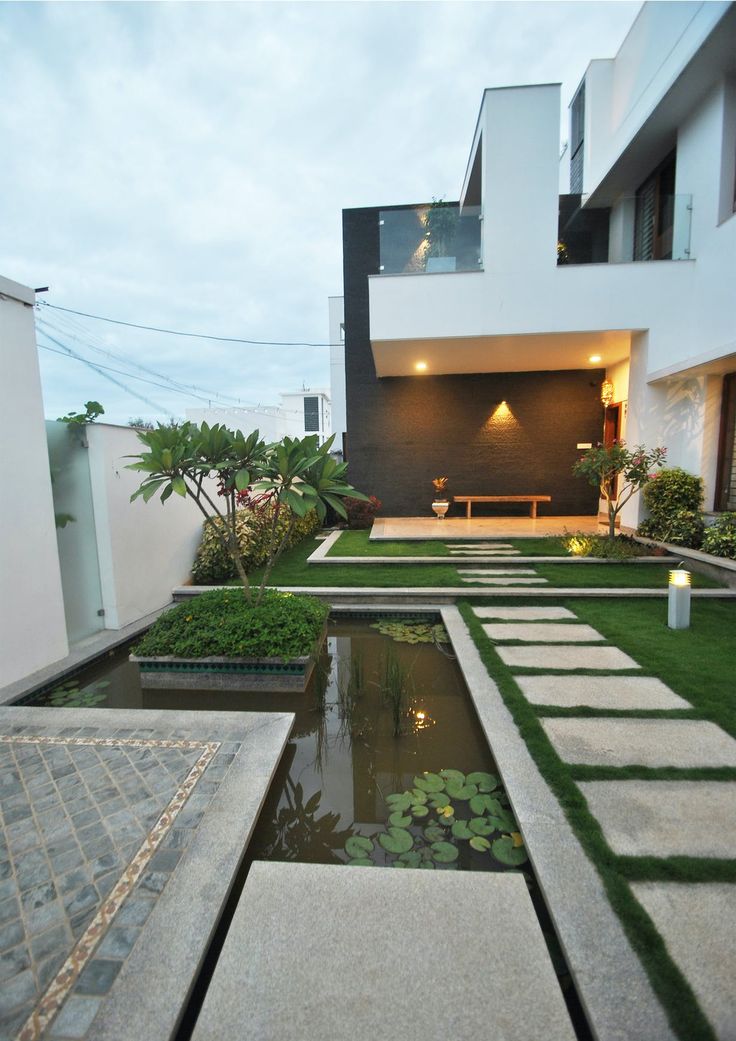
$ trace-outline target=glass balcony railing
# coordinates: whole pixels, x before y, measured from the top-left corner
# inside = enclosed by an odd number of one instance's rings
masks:
[[[620,198],[612,208],[582,208],[580,195],[560,195],[558,229],[558,265],[574,265],[594,263],[614,263],[659,260],[692,260],[691,240],[692,195],[641,193],[635,196]]]
[[[428,205],[413,206],[379,211],[380,253],[379,272],[383,274],[408,274],[476,271],[481,269],[481,207],[467,207],[460,213],[459,204],[441,202]]]

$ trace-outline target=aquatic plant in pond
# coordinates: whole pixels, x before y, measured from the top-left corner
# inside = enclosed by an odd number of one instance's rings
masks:
[[[383,619],[371,624],[371,627],[376,629],[383,635],[387,635],[397,642],[413,644],[422,643],[449,643],[449,637],[442,623],[428,623],[416,620],[395,620]]]
[[[409,671],[402,664],[397,657],[392,648],[388,647],[384,661],[384,673],[382,687],[383,700],[391,707],[394,737],[401,736],[405,707],[408,696]]]
[[[48,695],[48,704],[53,707],[82,708],[92,707],[106,701],[108,695],[102,692],[104,688],[109,687],[109,681],[102,680],[84,689],[80,689],[75,681],[69,681],[54,688]]]
[[[351,835],[345,842],[345,852],[351,866],[389,865],[399,868],[433,869],[437,866],[468,865],[471,850],[488,856],[499,865],[518,868],[528,860],[521,834],[509,806],[508,799],[494,774],[475,770],[467,775],[456,769],[445,769],[437,773],[426,772],[414,777],[414,787],[389,795],[385,800],[390,810],[387,828],[371,835]]]

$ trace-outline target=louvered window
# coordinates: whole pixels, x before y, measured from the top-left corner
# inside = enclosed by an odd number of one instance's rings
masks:
[[[584,130],[585,112],[585,83],[583,82],[571,104],[570,177],[570,191],[573,195],[582,193],[583,185]]]
[[[636,194],[635,228],[634,235],[634,260],[671,259],[674,223],[675,153],[673,152],[655,172],[641,185]]]
[[[304,397],[304,428],[305,432],[318,432],[320,429],[319,416],[319,397]]]

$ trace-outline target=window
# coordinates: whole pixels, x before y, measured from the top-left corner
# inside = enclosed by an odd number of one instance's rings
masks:
[[[725,375],[723,383],[719,445],[717,468],[717,481],[714,507],[715,511],[736,511],[736,371]]]
[[[570,194],[581,194],[583,187],[584,126],[585,116],[585,83],[583,82],[573,100],[571,105],[570,176]]]
[[[667,158],[639,188],[636,194],[634,243],[634,260],[641,261],[663,259],[672,259],[674,221],[676,153],[672,152]]]
[[[320,430],[319,403],[319,398],[315,396],[304,397],[304,428],[305,432],[317,432]]]

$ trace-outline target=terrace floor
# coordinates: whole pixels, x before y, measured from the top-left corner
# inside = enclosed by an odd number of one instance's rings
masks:
[[[556,516],[531,518],[527,516],[499,517],[480,516],[469,519],[459,516],[440,519],[433,517],[378,517],[374,520],[370,540],[428,540],[436,540],[542,537],[562,535],[573,532],[597,533],[606,531],[606,526],[599,524],[597,516]]]

